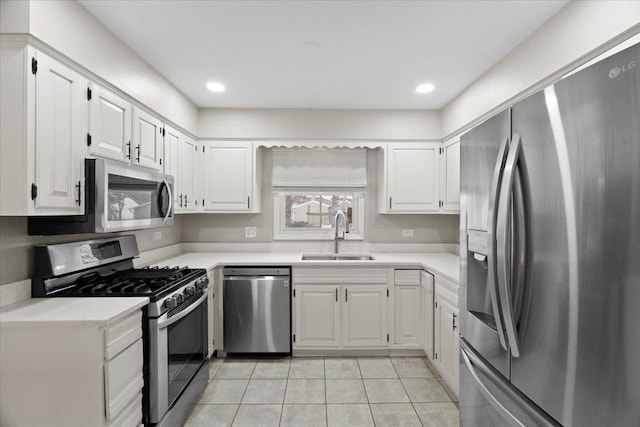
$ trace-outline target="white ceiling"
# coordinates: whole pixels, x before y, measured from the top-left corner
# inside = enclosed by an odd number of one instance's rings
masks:
[[[135,0],[131,1],[78,0],[85,8],[200,107],[272,108],[385,109],[440,109],[563,7],[568,0],[472,1],[164,1]],[[212,93],[204,87],[208,81],[221,81],[228,89],[222,94]],[[421,83],[432,83],[437,87],[431,94],[417,95],[414,88]]]

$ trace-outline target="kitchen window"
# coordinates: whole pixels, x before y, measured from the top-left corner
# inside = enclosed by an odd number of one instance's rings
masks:
[[[343,211],[349,223],[349,233],[344,236],[346,240],[363,240],[364,214],[364,192],[340,189],[325,191],[310,189],[306,191],[274,191],[274,239],[285,239],[333,240],[335,235],[335,219],[338,212]],[[339,224],[341,236],[344,230],[344,225],[340,220]]]
[[[335,223],[338,212],[343,211],[349,223],[349,233],[344,235],[346,240],[360,240],[364,238],[364,201],[366,186],[366,149],[345,149],[333,148],[331,149],[273,149],[273,175],[272,180],[274,199],[274,240],[332,240],[335,236]],[[344,224],[340,220],[340,236],[344,231]]]

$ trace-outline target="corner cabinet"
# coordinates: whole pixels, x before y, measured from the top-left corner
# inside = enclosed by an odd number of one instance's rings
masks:
[[[293,269],[294,284],[293,307],[294,340],[293,349],[329,349],[384,348],[388,347],[388,290],[389,270],[379,268],[300,268]]]
[[[424,334],[423,343],[423,349],[429,360],[432,361],[434,356],[433,346],[434,338],[434,276],[425,271],[422,271],[420,280],[423,294],[423,305],[424,309],[423,314],[423,330]]]
[[[459,181],[460,147],[459,138],[442,144],[435,142],[391,143],[384,144],[383,151],[379,158],[379,191],[378,212],[382,214],[454,214],[459,212]]]
[[[0,86],[1,98],[0,133],[0,168],[2,172],[0,188],[0,214],[20,216],[31,215],[76,215],[84,213],[84,181],[83,160],[86,150],[84,139],[87,133],[88,114],[85,103],[85,84],[82,76],[70,68],[28,45],[24,41],[2,38],[0,45]]]
[[[432,362],[434,366],[440,373],[442,377],[455,393],[458,394],[459,366],[458,296],[458,286],[452,282],[448,280],[436,275],[435,280],[434,343],[434,358]]]
[[[203,141],[202,144],[204,156],[201,160],[201,172],[200,177],[203,183],[202,194],[204,212],[245,213],[260,213],[260,171],[259,150],[252,142],[236,141]]]
[[[458,213],[460,208],[459,198],[460,190],[460,139],[454,139],[442,144],[440,151],[441,162],[440,167],[441,174],[440,175],[440,200],[439,204],[441,212],[446,213]]]

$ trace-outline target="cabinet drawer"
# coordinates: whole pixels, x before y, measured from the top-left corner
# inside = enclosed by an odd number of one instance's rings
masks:
[[[107,425],[109,427],[139,427],[142,423],[142,394],[140,391],[132,400],[126,408]]]
[[[395,277],[394,279],[395,285],[420,285],[420,276],[421,270],[395,270]]]
[[[143,363],[143,351],[142,340],[140,339],[109,361],[104,363],[105,406],[105,415],[107,420],[112,420],[121,413],[141,390],[143,385],[142,373]]]
[[[105,359],[110,360],[111,359],[123,350],[142,337],[141,317],[142,315],[140,309],[138,311],[106,329],[104,333],[105,345]]]

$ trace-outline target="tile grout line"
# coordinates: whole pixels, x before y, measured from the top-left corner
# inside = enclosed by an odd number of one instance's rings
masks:
[[[376,423],[372,410],[371,405],[366,387],[364,382],[364,378],[360,364],[360,360],[361,359],[357,358],[356,359],[360,373],[361,379],[367,400],[367,404],[371,417],[374,427],[375,427]]]

